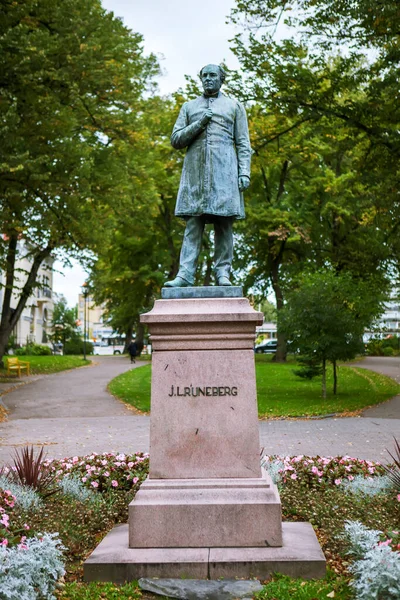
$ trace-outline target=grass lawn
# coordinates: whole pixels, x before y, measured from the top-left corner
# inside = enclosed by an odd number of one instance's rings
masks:
[[[328,369],[327,386],[327,399],[323,400],[321,394],[321,376],[310,381],[302,379],[293,374],[295,363],[278,364],[271,362],[271,357],[266,355],[256,355],[256,373],[259,417],[298,417],[315,416],[333,413],[343,413],[359,411],[365,407],[380,403],[400,393],[400,386],[394,380],[368,370],[344,366],[339,366],[338,383],[338,393],[335,397],[332,392],[333,379],[331,369]],[[150,411],[151,365],[146,366],[124,373],[110,382],[109,389],[112,394],[143,412]]]
[[[54,355],[38,356],[30,355],[28,356],[23,356],[17,357],[22,361],[30,362],[31,373],[36,374],[48,374],[83,366],[91,363],[89,360],[84,360],[82,356],[66,355],[68,356]],[[11,379],[19,379],[15,376],[7,376],[7,368],[3,369],[0,369],[0,382],[6,378],[8,382]],[[6,363],[7,357],[4,357]],[[21,380],[24,376],[22,374]]]

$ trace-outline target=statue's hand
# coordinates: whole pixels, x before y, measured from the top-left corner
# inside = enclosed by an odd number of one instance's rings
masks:
[[[200,120],[200,123],[202,127],[205,127],[211,119],[213,115],[213,112],[211,108],[208,108],[203,114]]]
[[[242,192],[243,191],[249,187],[250,183],[250,178],[246,176],[240,176],[238,179],[239,190]]]

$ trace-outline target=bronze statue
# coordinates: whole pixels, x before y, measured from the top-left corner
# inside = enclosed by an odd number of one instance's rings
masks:
[[[243,219],[245,215],[243,197],[243,191],[250,185],[250,171],[251,151],[246,113],[242,103],[230,98],[219,92],[226,75],[219,65],[210,64],[203,68],[200,73],[204,93],[196,99],[183,104],[171,136],[171,145],[177,149],[187,148],[176,205],[175,214],[187,220],[180,257],[180,266],[176,278],[165,283],[165,287],[184,287],[193,286],[198,257],[200,253],[203,231],[206,223],[213,223],[215,235],[215,263],[214,267],[217,284],[221,286],[231,286],[230,273],[233,254],[233,223],[235,219]]]

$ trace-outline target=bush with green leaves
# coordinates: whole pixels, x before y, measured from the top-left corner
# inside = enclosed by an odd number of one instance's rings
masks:
[[[63,353],[66,355],[80,355],[84,353],[84,344],[82,339],[78,338],[73,338],[66,342],[63,349]],[[86,341],[85,346],[85,351],[87,355],[93,355],[93,347],[94,349],[93,343]]]
[[[25,347],[19,348],[14,351],[17,356],[23,356],[27,355],[36,356],[43,356],[52,354],[51,348],[45,345],[35,344],[27,344]]]
[[[372,356],[391,356],[398,355],[400,351],[400,337],[395,335],[389,336],[383,339],[374,337],[369,340],[365,347],[366,354]]]
[[[312,355],[306,356],[298,356],[295,361],[298,363],[300,368],[293,370],[293,373],[300,378],[312,380],[315,377],[321,376],[323,371],[321,361],[319,357]]]
[[[24,540],[17,547],[0,546],[0,599],[21,600],[54,599],[53,592],[57,582],[65,573],[62,550],[64,549],[57,535],[47,533]]]

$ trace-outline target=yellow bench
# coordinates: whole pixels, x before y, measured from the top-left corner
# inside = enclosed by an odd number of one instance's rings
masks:
[[[17,371],[19,378],[21,375],[21,370],[26,370],[28,376],[30,373],[30,363],[25,361],[20,361],[17,357],[13,357],[11,358],[7,358],[7,375],[11,374],[12,371]]]

